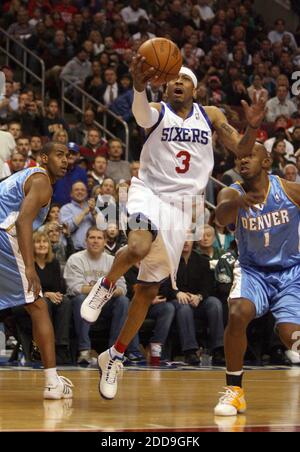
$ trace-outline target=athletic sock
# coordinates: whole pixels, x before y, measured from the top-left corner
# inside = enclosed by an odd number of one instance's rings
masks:
[[[226,371],[226,385],[229,386],[235,386],[242,387],[243,370],[239,371],[233,372]]]
[[[58,378],[57,369],[55,368],[47,368],[49,369],[44,369],[46,384],[55,385],[57,384]]]
[[[122,345],[120,348],[118,341],[116,344],[109,349],[110,354],[113,359],[117,358],[119,359],[123,359],[124,353],[126,349],[126,347],[125,346],[121,344]],[[120,349],[121,347],[121,351]]]

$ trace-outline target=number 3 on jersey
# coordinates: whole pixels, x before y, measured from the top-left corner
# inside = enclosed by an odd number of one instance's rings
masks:
[[[189,152],[183,150],[179,152],[176,154],[177,159],[181,159],[180,166],[176,166],[175,168],[176,172],[182,174],[182,173],[186,173],[189,170],[190,166],[190,162],[191,156]]]

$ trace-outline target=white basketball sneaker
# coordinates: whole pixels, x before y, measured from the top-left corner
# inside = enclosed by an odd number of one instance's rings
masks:
[[[81,317],[87,321],[87,322],[92,323],[96,321],[100,314],[103,307],[111,298],[116,285],[112,284],[108,287],[104,284],[105,277],[101,277],[96,283],[91,291],[87,296],[83,302],[81,306]]]
[[[73,396],[73,392],[71,388],[73,387],[73,386],[72,382],[68,379],[62,376],[57,376],[57,383],[56,385],[52,384],[47,384],[44,389],[44,394],[43,392],[44,399],[52,399],[56,400],[61,399],[65,399],[72,398]]]
[[[122,363],[123,359],[117,358],[112,358],[109,350],[107,350],[98,356],[98,361],[100,376],[99,387],[99,391],[101,396],[106,399],[113,399],[117,392],[117,379],[119,374],[122,373],[123,367]]]

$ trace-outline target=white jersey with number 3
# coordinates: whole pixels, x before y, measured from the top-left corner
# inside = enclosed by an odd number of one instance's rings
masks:
[[[183,119],[174,112],[169,104],[161,102],[162,109],[158,121],[146,139],[140,157],[139,179],[156,194],[165,193],[181,195],[195,195],[204,191],[212,171],[214,162],[212,142],[212,129],[210,121],[202,106],[194,103],[191,111],[187,118]]]

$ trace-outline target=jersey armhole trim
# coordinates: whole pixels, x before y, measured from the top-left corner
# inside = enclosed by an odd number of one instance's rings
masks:
[[[211,121],[203,106],[202,106],[199,104],[197,104],[200,110],[200,111],[202,114],[208,125],[211,130],[212,132],[213,130],[213,126]]]
[[[281,178],[279,176],[275,176],[277,177],[282,188],[282,189],[289,200],[299,209],[300,209],[300,205],[288,194],[285,188]]]
[[[25,185],[29,178],[33,176],[34,175],[39,173],[44,175],[49,178],[48,174],[47,174],[46,170],[42,169],[44,168],[36,167],[32,167],[35,168],[39,168],[40,171],[35,171],[28,175],[23,183],[22,188],[22,189],[24,196],[26,196],[25,193]],[[49,204],[48,202],[47,205]]]

